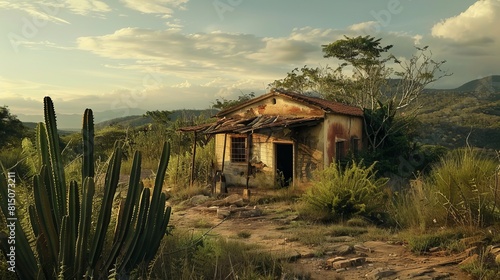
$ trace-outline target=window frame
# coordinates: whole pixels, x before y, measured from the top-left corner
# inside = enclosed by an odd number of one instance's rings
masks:
[[[243,164],[247,162],[247,136],[231,135],[230,138],[231,139],[230,144],[230,162],[232,163],[239,164]]]

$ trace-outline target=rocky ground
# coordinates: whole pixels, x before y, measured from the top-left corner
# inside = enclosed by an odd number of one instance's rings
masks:
[[[403,241],[393,241],[365,240],[349,236],[338,236],[329,239],[325,244],[311,245],[306,245],[293,238],[294,226],[289,226],[297,220],[297,215],[289,203],[274,203],[251,206],[237,193],[225,198],[217,200],[204,196],[196,196],[179,206],[174,207],[171,222],[177,228],[196,230],[239,240],[258,246],[264,250],[274,253],[285,261],[290,269],[290,275],[309,275],[310,278],[294,278],[296,279],[421,279],[473,279],[459,268],[458,264],[476,259],[474,239],[467,241],[469,249],[453,255],[441,248],[434,248],[428,253],[424,255],[417,255],[411,252]],[[238,232],[245,232],[245,238],[238,237]],[[305,226],[313,227],[321,225],[310,224]],[[200,229],[200,223],[208,226]],[[321,253],[318,253],[318,246],[321,246]]]

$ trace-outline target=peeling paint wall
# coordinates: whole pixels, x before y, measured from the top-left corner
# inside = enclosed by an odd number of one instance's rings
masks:
[[[303,117],[325,117],[324,122],[311,127],[305,126],[292,129],[284,128],[275,130],[266,134],[253,133],[250,160],[252,167],[252,171],[249,182],[251,187],[275,187],[276,158],[275,143],[293,143],[294,165],[294,184],[308,183],[312,179],[314,171],[330,164],[336,155],[336,141],[345,141],[342,153],[347,154],[352,147],[351,139],[355,137],[359,138],[358,145],[361,145],[363,120],[358,117],[335,114],[326,114],[323,110],[281,97],[277,96],[254,103],[231,114],[233,116],[248,117],[262,115],[296,116]],[[227,134],[225,158],[222,158],[224,146],[224,134],[217,134],[216,139],[216,147],[217,169],[221,170],[223,161],[227,185],[245,185],[247,176],[247,163],[231,163],[231,134]]]
[[[306,116],[310,117],[317,116],[321,117],[324,115],[324,111],[289,99],[278,96],[272,98],[266,99],[243,108],[237,112],[236,112],[231,115],[236,115],[241,117],[245,117],[263,115],[300,116]]]
[[[338,152],[341,152],[345,156],[350,150],[354,150],[352,138],[362,139],[363,127],[363,118],[336,114],[327,114],[324,121],[324,126],[325,128],[324,135],[326,143],[325,147],[325,158],[324,165],[328,165],[335,160]],[[336,142],[344,142],[342,151],[336,151]],[[358,141],[358,145],[357,150],[361,149],[361,141]]]

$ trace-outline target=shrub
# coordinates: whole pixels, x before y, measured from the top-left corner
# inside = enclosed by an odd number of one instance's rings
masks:
[[[377,215],[377,213],[384,210],[385,199],[384,187],[388,180],[384,178],[377,178],[374,169],[375,163],[368,167],[353,162],[348,165],[344,169],[333,162],[329,167],[315,173],[315,182],[312,187],[308,189],[302,198],[306,206],[302,214],[307,213],[314,219],[329,220],[347,220],[354,215],[363,216],[372,219]]]
[[[484,157],[476,151],[470,148],[452,151],[445,157],[440,162],[431,172],[429,182],[434,189],[438,196],[440,204],[446,212],[448,221],[457,225],[480,227],[486,226],[499,218],[498,208],[500,201],[500,192],[498,184],[498,163],[491,159]]]

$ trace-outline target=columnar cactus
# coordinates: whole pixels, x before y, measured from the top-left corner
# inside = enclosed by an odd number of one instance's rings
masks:
[[[16,245],[18,249],[17,272],[20,279],[75,279],[108,277],[111,270],[116,277],[127,276],[138,264],[151,262],[166,231],[172,209],[166,205],[166,196],[161,190],[169,159],[170,147],[168,143],[164,144],[156,179],[153,190],[144,187],[140,179],[141,169],[141,152],[135,152],[126,199],[120,202],[115,229],[109,250],[103,250],[109,223],[112,217],[113,203],[120,173],[122,151],[120,147],[116,147],[106,172],[102,202],[97,213],[92,212],[95,193],[94,166],[94,130],[92,110],[88,109],[84,113],[82,134],[83,140],[82,187],[75,181],[66,184],[53,103],[48,96],[44,100],[45,123],[40,123],[37,128],[37,139],[38,161],[41,167],[40,172],[33,177],[33,186],[34,204],[30,206],[29,213],[31,228],[36,239],[35,244],[30,244],[26,234],[20,227],[16,228]],[[0,197],[7,198],[7,178],[4,174],[5,178],[0,178]],[[6,253],[6,238],[0,238],[1,249]],[[91,221],[98,216],[95,228],[92,234]],[[8,209],[2,203],[2,211],[6,217]]]

